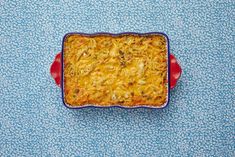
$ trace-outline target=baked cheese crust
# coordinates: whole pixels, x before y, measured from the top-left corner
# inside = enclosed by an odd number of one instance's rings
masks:
[[[166,103],[168,95],[167,72],[167,40],[163,35],[153,34],[146,35],[124,34],[115,36],[105,34],[93,35],[70,34],[65,37],[63,45],[64,81],[64,100],[66,104],[73,107],[91,106],[112,106],[135,107],[140,106],[155,107],[159,107]]]

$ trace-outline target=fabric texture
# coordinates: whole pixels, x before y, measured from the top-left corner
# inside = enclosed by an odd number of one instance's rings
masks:
[[[230,157],[235,156],[235,126],[234,122],[235,116],[234,94],[235,80],[235,49],[235,0],[200,0],[196,1],[180,0],[130,0],[126,1],[120,0],[82,0],[78,1],[62,0],[41,1],[21,0],[0,0],[0,54],[0,100],[1,104],[0,111],[0,156],[134,156],[138,157],[145,156],[193,156],[197,157],[204,156],[225,156]],[[164,32],[170,37],[170,52],[174,54],[180,62],[183,70],[182,76],[176,87],[171,93],[171,99],[167,108],[159,109],[86,108],[75,110],[66,108],[63,104],[61,98],[61,90],[55,84],[49,73],[50,66],[55,56],[61,49],[63,36],[69,32],[82,32],[86,33],[103,32],[117,33],[124,32]]]

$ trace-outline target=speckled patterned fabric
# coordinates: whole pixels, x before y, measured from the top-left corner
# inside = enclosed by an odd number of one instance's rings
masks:
[[[203,0],[197,1],[177,0],[132,0],[126,1],[81,0],[76,2],[68,0],[35,1],[17,0],[0,0],[0,32],[0,114],[0,156],[119,156],[134,156],[138,157],[153,156],[189,156],[202,157],[206,156],[229,157],[235,157],[235,97],[234,93],[235,85],[235,48],[235,0]],[[170,38],[170,50],[179,60],[183,69],[183,74],[176,88],[172,91],[170,104],[164,109],[153,109],[87,108],[76,110],[66,108],[62,103],[60,89],[55,84],[49,73],[49,69],[56,53],[60,51],[63,34],[70,32],[79,32],[92,33],[101,31],[115,33],[131,31],[132,32],[150,32],[154,31],[165,32]]]

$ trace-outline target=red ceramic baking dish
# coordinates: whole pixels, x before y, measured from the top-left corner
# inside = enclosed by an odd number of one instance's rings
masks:
[[[62,101],[66,107],[74,109],[86,107],[112,107],[135,108],[143,107],[150,108],[165,108],[169,102],[170,96],[170,91],[175,87],[177,82],[181,75],[182,70],[174,55],[170,53],[169,39],[167,35],[159,32],[141,33],[126,32],[117,34],[107,33],[96,33],[92,34],[80,33],[69,33],[64,36],[62,44],[62,51],[57,54],[50,68],[50,72],[57,86],[61,87],[62,95]],[[98,82],[98,78],[106,77],[106,82],[119,80],[125,83],[127,76],[119,75],[118,74],[117,70],[113,69],[113,71],[107,73],[107,69],[98,67],[110,67],[111,63],[109,60],[115,61],[121,64],[115,64],[118,70],[133,69],[127,73],[133,73],[130,79],[135,79],[136,85],[132,83],[126,84],[126,88],[121,90],[119,89],[119,85],[109,91],[111,85],[97,85],[91,86],[91,83]],[[140,80],[139,74],[134,72],[136,68],[140,68],[141,66],[145,68],[146,72],[145,73],[151,72],[158,73],[156,76],[156,80],[146,81]],[[164,63],[167,67],[162,72],[153,66],[159,67],[157,66]],[[165,88],[165,98],[158,96],[159,92],[157,90],[162,91],[162,87]],[[148,56],[159,55],[163,56],[163,62],[159,62],[159,57],[157,57],[153,60],[148,60],[154,58]],[[84,75],[84,72],[93,64],[93,71]],[[143,97],[135,97],[141,89],[147,89],[142,91]],[[157,83],[157,77],[163,77],[164,82]],[[71,72],[71,68],[78,69],[78,73]],[[107,55],[105,59],[100,56],[104,56],[103,52],[107,52]],[[158,104],[154,102],[159,102],[158,99],[162,99],[163,103]],[[104,90],[102,92],[98,91],[100,87]],[[93,75],[97,77],[97,81],[92,77]],[[88,56],[93,57],[90,62]],[[146,78],[148,74],[142,76],[141,77]],[[154,89],[154,86],[161,86],[158,88]],[[123,65],[123,59],[125,59],[125,65]],[[149,64],[156,60],[155,64]],[[151,71],[146,69],[157,69]],[[141,99],[146,101],[135,101]],[[144,61],[143,66],[140,60]],[[116,71],[118,76],[114,76]],[[95,95],[101,96],[96,98]],[[162,42],[162,46],[158,44]],[[155,77],[152,73],[151,77]],[[124,101],[126,97],[128,101]],[[136,55],[139,53],[140,57]],[[118,52],[115,54],[112,52]],[[145,53],[148,55],[141,55],[144,54]],[[129,86],[135,86],[132,88]],[[122,93],[128,93],[123,95]],[[140,51],[137,50],[143,49]]]

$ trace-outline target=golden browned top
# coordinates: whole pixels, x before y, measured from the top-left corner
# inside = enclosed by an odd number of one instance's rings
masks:
[[[72,34],[67,36],[64,42],[64,95],[65,103],[73,107],[84,106],[91,104],[95,106],[107,106],[118,105],[128,107],[133,107],[143,105],[145,106],[156,107],[163,105],[167,99],[167,42],[165,37],[161,35],[118,35],[120,36],[103,35],[89,36],[76,34]]]

